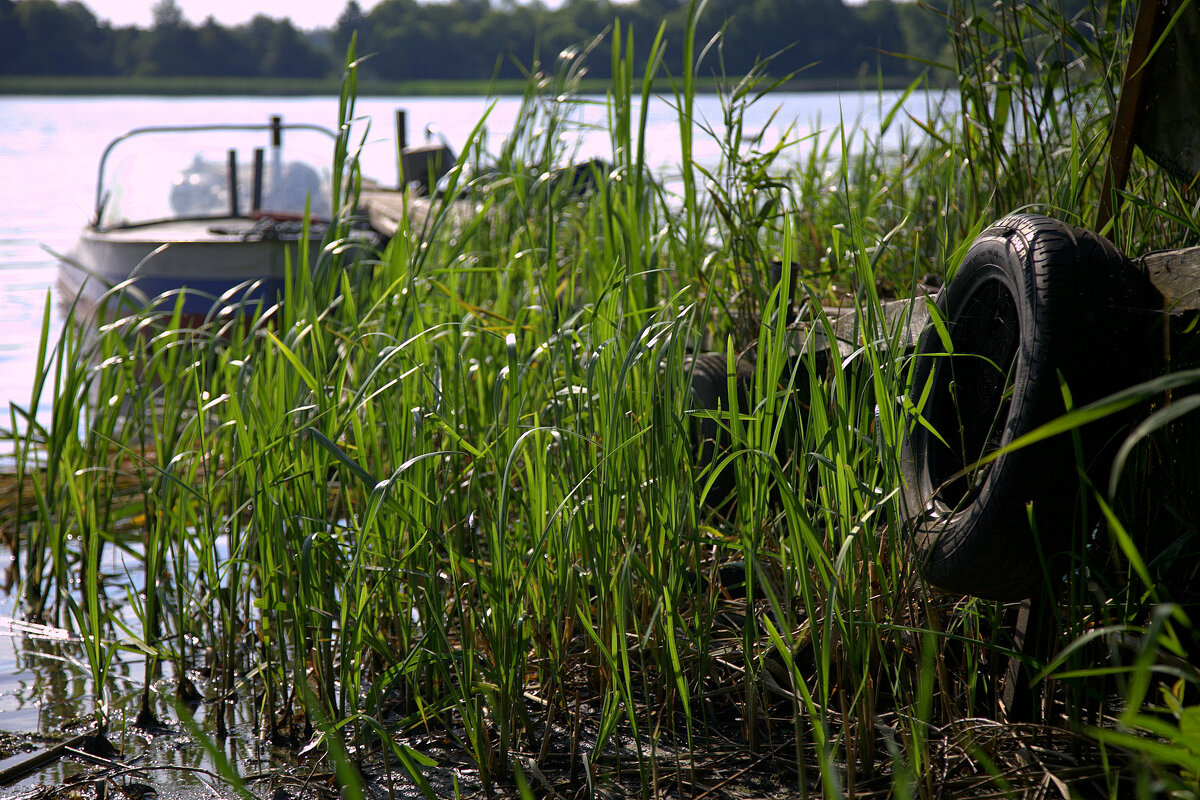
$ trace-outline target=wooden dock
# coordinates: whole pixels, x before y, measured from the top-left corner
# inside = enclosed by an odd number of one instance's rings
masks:
[[[882,316],[872,320],[874,329],[863,330],[859,315],[853,310],[826,309],[827,315],[834,321],[833,328],[839,351],[843,356],[866,343],[892,341],[906,348],[914,347],[929,318],[927,299],[933,300],[932,294],[917,298],[882,302]],[[1163,298],[1163,312],[1175,314],[1200,310],[1200,247],[1152,252],[1132,259],[1133,264],[1144,273]],[[820,348],[826,339],[818,332],[813,332],[813,345]]]
[[[388,238],[395,236],[402,227],[407,216],[407,230],[421,233],[427,231],[440,219],[454,226],[465,226],[481,211],[477,203],[471,200],[461,200],[446,201],[442,198],[403,192],[396,190],[364,186],[360,194],[359,207],[366,215],[373,229]]]

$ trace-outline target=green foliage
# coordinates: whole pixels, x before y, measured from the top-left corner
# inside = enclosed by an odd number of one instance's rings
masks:
[[[484,153],[482,121],[438,196],[409,214],[379,253],[353,247],[343,218],[320,250],[301,253],[279,307],[182,331],[166,314],[130,315],[87,334],[70,324],[57,344],[47,330],[32,407],[51,394],[55,421],[48,429],[14,406],[18,470],[31,488],[4,521],[19,530],[25,611],[87,634],[87,665],[99,686],[113,662],[135,651],[184,671],[214,642],[218,709],[235,693],[255,699],[266,736],[281,744],[319,743],[353,793],[377,744],[422,792],[432,792],[417,734],[432,735],[469,757],[485,791],[512,793],[570,756],[555,785],[582,793],[686,793],[770,762],[780,766],[779,789],[825,797],[1034,791],[1059,769],[1116,797],[1159,784],[1193,792],[1197,773],[1194,646],[1195,503],[1147,512],[1148,487],[1164,472],[1194,493],[1197,459],[1188,411],[1154,411],[1119,452],[1126,470],[1097,496],[1104,522],[1078,531],[1080,556],[1049,622],[1054,654],[1028,666],[1046,708],[1037,749],[1024,746],[1030,728],[1005,720],[1000,700],[1016,645],[1006,607],[929,591],[910,559],[898,489],[910,356],[881,311],[888,293],[908,294],[924,273],[950,274],[976,232],[1001,211],[1033,206],[1082,221],[1093,200],[1120,28],[1094,40],[1038,7],[950,10],[959,98],[884,109],[885,129],[907,115],[921,132],[886,150],[878,133],[838,123],[798,162],[742,125],[747,107],[769,102],[780,62],[761,63],[722,85],[721,127],[697,130],[690,115],[698,75],[720,69],[721,40],[707,47],[702,4],[648,3],[660,16],[650,34],[627,22],[591,47],[608,46],[610,162],[582,196],[549,172],[566,157],[588,49],[566,53],[527,82],[518,120],[497,157]],[[721,161],[702,167],[688,158],[670,184],[649,173],[640,151],[652,81],[668,72],[686,158],[700,135],[717,139]],[[1132,185],[1140,198],[1117,223],[1128,249],[1196,233],[1188,210],[1139,164]],[[696,411],[689,396],[689,356],[703,350],[753,359],[755,377],[744,409],[731,378],[723,411]],[[80,599],[76,571],[91,588],[101,548],[119,548],[144,577],[121,608]],[[335,165],[344,199],[359,186],[351,124],[359,64],[349,53]],[[1066,426],[1192,387],[1194,373],[1180,372],[1064,418]],[[860,325],[851,350],[829,360],[799,346],[817,333],[833,339],[833,304],[856,309]],[[688,435],[701,418],[716,423],[728,444],[713,464],[698,459]],[[733,504],[707,502],[722,468],[732,470]],[[1167,548],[1144,534],[1169,522]],[[774,285],[768,264],[797,264]],[[1099,68],[1062,54],[1094,50]],[[673,15],[682,15],[686,39],[672,38]],[[379,14],[417,13],[393,0]],[[680,70],[667,67],[671,47],[684,53]],[[363,21],[348,8],[346,31]]]
[[[0,73],[65,75],[76,74],[109,74],[113,72],[111,38],[88,9],[77,1],[61,5],[53,0],[30,0],[18,3],[5,0],[0,6],[0,45]]]
[[[688,23],[687,3],[646,0],[620,4],[602,0],[575,0],[552,10],[538,4],[454,0],[427,2],[384,0],[366,12],[351,0],[326,30],[302,34],[287,21],[259,15],[244,25],[223,27],[210,18],[193,25],[174,3],[158,3],[153,27],[143,30],[102,25],[82,3],[51,0],[0,3],[0,32],[13,46],[0,49],[0,74],[43,75],[235,76],[309,78],[336,75],[352,35],[357,35],[358,51],[373,56],[361,68],[365,79],[387,81],[521,79],[531,53],[555,54],[623,24],[643,47],[654,40],[661,25],[669,42],[683,41]],[[782,74],[803,71],[806,80],[834,83],[884,75],[895,81],[913,77],[921,68],[919,62],[895,58],[884,53],[905,53],[929,60],[928,43],[941,35],[940,20],[910,2],[875,1],[864,6],[844,5],[842,0],[756,0],[752,3],[713,2],[697,33],[706,39],[724,26],[723,63],[730,73],[744,73],[770,57]],[[678,48],[665,52],[663,67],[668,74],[681,75],[687,58]],[[650,69],[650,52],[637,51],[630,63],[639,76]],[[589,66],[595,78],[610,78],[609,65],[602,59]]]

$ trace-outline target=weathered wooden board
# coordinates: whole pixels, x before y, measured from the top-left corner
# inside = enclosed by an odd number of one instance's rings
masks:
[[[853,312],[838,318],[833,326],[838,341],[849,343],[857,347],[865,344],[891,342],[907,349],[914,346],[930,317],[926,299],[927,295],[923,294],[913,299],[886,301],[881,304],[882,316],[874,315],[863,317]]]
[[[387,189],[364,188],[360,193],[359,206],[366,214],[372,228],[388,238],[395,236],[407,214],[408,229],[416,234],[423,234],[432,225],[444,222],[459,228],[466,227],[480,211],[479,205],[472,200],[454,200],[447,203],[440,198],[435,198]]]
[[[1151,282],[1163,296],[1165,310],[1174,312],[1193,310],[1200,310],[1200,246],[1184,249],[1172,250],[1150,253],[1134,259],[1134,263],[1144,270]]]
[[[404,214],[406,201],[404,193],[392,190],[369,190],[364,188],[360,194],[359,205],[367,213],[368,219],[372,228],[387,237],[393,237],[396,233]]]
[[[834,323],[834,333],[844,355],[848,348],[856,348],[866,342],[894,341],[904,347],[914,347],[922,330],[930,319],[926,298],[922,296],[913,300],[888,301],[883,304],[883,317],[874,322],[875,330],[862,331],[859,316],[852,311],[838,315]],[[1133,259],[1134,264],[1143,271],[1163,297],[1163,307],[1165,311],[1174,313],[1200,310],[1200,246],[1149,253]]]

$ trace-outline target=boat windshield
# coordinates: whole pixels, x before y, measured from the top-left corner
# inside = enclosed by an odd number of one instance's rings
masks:
[[[314,219],[327,220],[331,217],[331,170],[334,136],[329,130],[311,125],[264,124],[193,127],[162,127],[137,129],[111,142],[100,163],[94,223],[100,229],[127,227],[169,220],[267,216],[298,219],[307,211]]]

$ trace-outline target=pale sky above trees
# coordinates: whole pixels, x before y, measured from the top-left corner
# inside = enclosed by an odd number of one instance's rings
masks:
[[[176,0],[187,21],[193,24],[201,24],[210,15],[223,25],[237,25],[248,21],[258,13],[277,18],[289,17],[297,28],[307,29],[332,27],[345,4],[342,0],[325,0],[321,2],[298,3],[293,0]],[[152,3],[135,3],[128,0],[82,0],[100,20],[110,20],[115,26],[134,25],[145,28],[153,24]],[[369,11],[380,0],[358,0],[363,11]],[[562,0],[542,0],[547,7],[555,7],[561,4]]]

